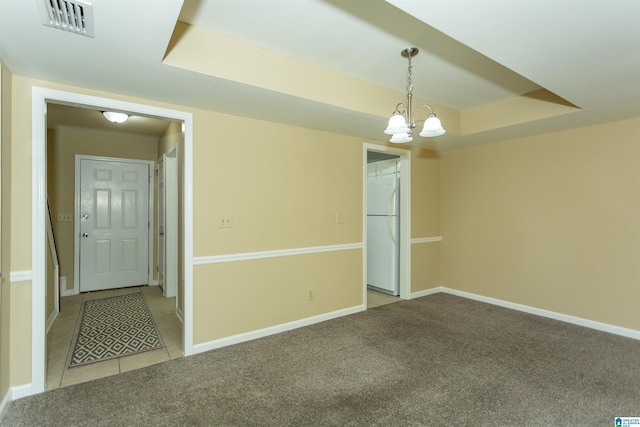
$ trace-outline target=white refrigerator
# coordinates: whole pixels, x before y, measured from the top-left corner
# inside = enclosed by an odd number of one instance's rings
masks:
[[[399,296],[399,178],[383,178],[381,179],[370,179],[367,183],[367,284],[369,288],[393,295]]]

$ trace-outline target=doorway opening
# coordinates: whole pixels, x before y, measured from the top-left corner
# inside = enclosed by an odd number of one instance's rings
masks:
[[[193,172],[192,148],[193,144],[193,121],[192,114],[181,111],[55,90],[34,87],[32,94],[32,150],[33,154],[32,169],[33,194],[32,203],[32,369],[32,380],[30,394],[42,393],[45,388],[47,355],[46,350],[47,337],[46,332],[47,279],[46,274],[46,234],[45,229],[47,210],[47,104],[59,104],[99,111],[110,110],[122,111],[136,116],[171,120],[179,123],[179,131],[182,142],[180,182],[182,193],[180,210],[182,242],[179,258],[183,306],[182,313],[182,353],[187,356],[193,354],[193,270],[193,209],[192,202],[193,184],[192,180]]]
[[[364,228],[363,232],[365,245],[364,256],[364,295],[365,307],[373,307],[410,298],[410,152],[406,150],[370,144],[364,144],[364,169],[363,173],[364,189]]]
[[[158,264],[154,249],[158,241],[154,203],[158,198],[155,159],[171,139],[174,148],[181,143],[181,123],[157,118],[131,116],[125,125],[107,122],[99,110],[59,104],[48,102],[47,107],[47,197],[52,213],[52,227],[62,280],[61,297],[57,301],[58,311],[50,311],[50,301],[59,294],[47,296],[47,342],[46,389],[50,390],[182,357],[182,324],[177,314],[175,298],[165,298],[157,286]],[[84,306],[110,306],[109,323],[94,322],[99,333],[77,338],[79,323],[84,321]],[[139,294],[147,307],[147,311],[136,305],[135,315],[128,294]],[[70,361],[85,357],[95,361],[81,366],[69,367]],[[155,325],[155,334],[147,335],[149,324],[135,319],[149,318]],[[164,345],[159,348],[145,345],[157,335]],[[170,207],[177,218],[178,203]],[[170,186],[177,188],[177,174]]]

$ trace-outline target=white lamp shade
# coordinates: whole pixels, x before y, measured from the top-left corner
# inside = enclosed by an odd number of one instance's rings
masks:
[[[386,134],[392,135],[404,133],[408,133],[410,129],[407,125],[405,119],[403,115],[397,112],[395,112],[389,120],[388,125],[384,132]]]
[[[400,133],[394,134],[390,140],[391,143],[405,143],[410,142],[414,139],[406,132],[402,132],[404,133]]]
[[[122,123],[128,120],[129,116],[128,114],[122,113],[120,112],[104,111],[103,114],[106,119],[114,123]]]
[[[442,135],[446,133],[442,126],[440,120],[435,116],[437,115],[431,113],[425,122],[424,126],[422,130],[419,135],[423,137],[434,137]]]

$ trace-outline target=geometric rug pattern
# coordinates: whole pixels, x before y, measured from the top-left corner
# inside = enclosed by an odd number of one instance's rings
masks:
[[[164,345],[142,293],[133,293],[108,298],[84,301],[81,311],[80,321],[77,327],[68,366],[73,367],[164,347]]]

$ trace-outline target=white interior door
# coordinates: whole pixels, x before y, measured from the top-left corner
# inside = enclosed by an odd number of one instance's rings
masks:
[[[80,160],[79,222],[80,226],[79,246],[79,263],[80,291],[84,292],[149,284],[149,218],[150,166],[149,162],[138,162],[121,159],[97,160],[84,158]]]

